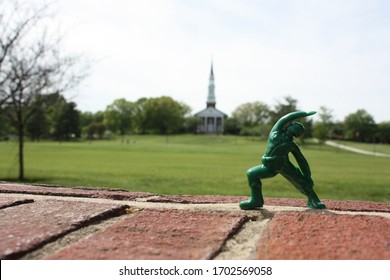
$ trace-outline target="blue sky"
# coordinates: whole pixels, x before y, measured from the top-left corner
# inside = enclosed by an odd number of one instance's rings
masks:
[[[335,119],[341,120],[348,114],[364,107],[378,122],[390,119],[390,1],[348,1],[344,0],[306,1],[196,0],[141,0],[60,0],[56,20],[65,32],[65,50],[71,52],[80,52],[97,61],[93,67],[90,76],[75,90],[69,93],[84,112],[102,110],[115,99],[122,98],[134,101],[141,97],[152,97],[168,95],[189,105],[195,112],[205,108],[211,59],[214,63],[217,107],[229,115],[238,105],[248,102],[261,101],[272,106],[287,96],[297,98],[299,109],[311,111],[325,106],[333,110]]]

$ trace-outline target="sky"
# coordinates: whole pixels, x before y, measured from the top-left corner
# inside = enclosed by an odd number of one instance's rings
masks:
[[[56,4],[57,11],[55,19],[65,33],[63,50],[70,53],[80,53],[93,60],[89,77],[78,87],[67,94],[77,103],[80,110],[94,112],[101,110],[118,98],[134,101],[142,97],[156,97],[167,95],[190,106],[193,113],[205,109],[211,61],[214,65],[216,101],[218,109],[230,115],[237,106],[248,102],[261,101],[272,107],[289,95],[298,100],[299,109],[307,111],[318,110],[322,105],[332,110],[335,120],[343,120],[346,115],[364,109],[373,116],[376,122],[390,121],[390,1],[329,0],[325,1],[307,0],[294,1],[282,0],[65,0],[59,0]]]

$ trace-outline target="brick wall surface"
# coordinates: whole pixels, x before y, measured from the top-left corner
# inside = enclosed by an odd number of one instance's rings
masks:
[[[314,210],[305,208],[305,199],[269,198],[265,200],[265,207],[250,211],[239,210],[238,204],[245,197],[219,196],[184,196],[129,192],[122,190],[87,188],[68,188],[59,186],[15,184],[0,181],[0,259],[194,259],[385,259],[390,260],[390,204],[373,202],[324,200],[327,210]]]

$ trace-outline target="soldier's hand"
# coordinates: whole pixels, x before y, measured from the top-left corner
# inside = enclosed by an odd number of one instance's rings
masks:
[[[316,111],[309,111],[311,112],[307,112],[307,116],[309,116],[313,115],[317,113]]]

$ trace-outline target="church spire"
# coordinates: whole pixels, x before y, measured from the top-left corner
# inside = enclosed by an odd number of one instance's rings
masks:
[[[215,96],[215,91],[214,78],[213,65],[213,61],[211,64],[211,68],[209,80],[208,92],[207,103],[207,107],[211,107],[215,108],[216,103]]]

